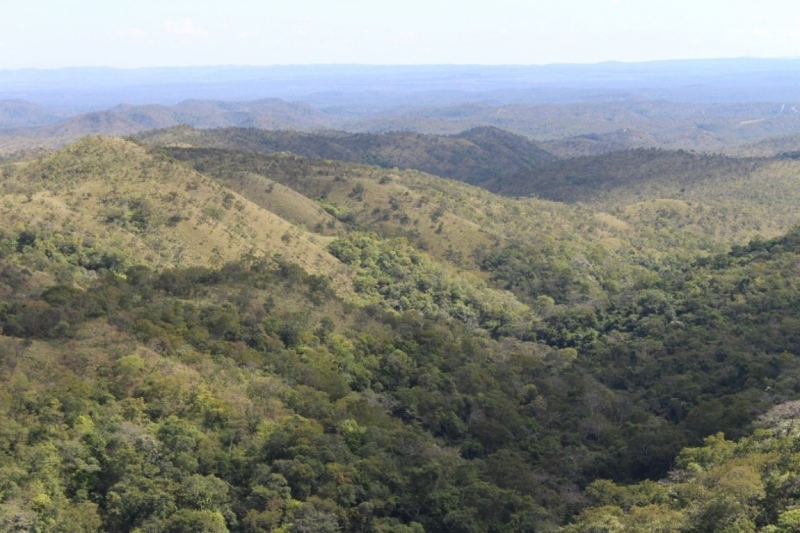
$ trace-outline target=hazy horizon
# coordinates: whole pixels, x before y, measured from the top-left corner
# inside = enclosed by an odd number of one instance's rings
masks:
[[[41,105],[82,111],[103,109],[120,104],[174,104],[187,99],[205,99],[241,101],[275,98],[306,101],[315,105],[362,105],[365,93],[381,105],[444,104],[468,101],[483,101],[499,103],[559,103],[588,100],[652,100],[665,99],[679,101],[792,101],[800,80],[800,58],[742,58],[737,59],[673,60],[638,62],[606,62],[586,64],[512,65],[305,65],[154,67],[123,69],[112,67],[73,67],[57,69],[0,70],[0,100],[24,100]]]
[[[410,69],[451,67],[522,68],[573,66],[583,67],[609,65],[634,65],[714,62],[767,61],[789,61],[800,60],[800,53],[792,55],[771,56],[740,55],[736,56],[680,57],[661,59],[630,60],[618,59],[609,59],[594,61],[578,61],[526,63],[482,63],[478,62],[424,63],[357,62],[342,62],[316,63],[312,62],[282,63],[235,63],[171,64],[148,66],[117,66],[110,64],[102,64],[70,65],[51,67],[28,66],[20,67],[0,67],[0,72],[23,71],[50,71],[86,69],[102,69],[128,71],[182,69],[225,68],[338,68],[345,67],[406,68]]]
[[[34,0],[9,7],[0,23],[0,69],[109,65],[122,68],[182,65],[369,64],[414,65],[516,65],[589,64],[609,61],[636,62],[688,58],[790,57],[796,54],[800,44],[800,5],[784,0],[768,0],[764,2],[708,0],[702,2],[654,0],[567,0],[557,3],[498,0],[488,9],[481,5],[442,0],[407,0],[400,9],[386,3],[357,0],[335,4],[318,0],[305,0],[289,3],[259,3],[248,0],[233,0],[223,5],[208,0],[130,1],[111,3],[89,0],[54,3],[43,0]]]

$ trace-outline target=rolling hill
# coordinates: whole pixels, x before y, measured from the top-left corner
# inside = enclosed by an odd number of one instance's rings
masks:
[[[325,249],[325,238],[312,236],[210,180],[140,145],[118,139],[87,138],[50,156],[7,167],[7,176],[3,183],[3,206],[0,218],[7,227],[23,226],[56,237],[60,234],[77,243],[89,243],[127,263],[135,262],[161,268],[174,265],[219,265],[238,258],[245,253],[268,254],[279,253],[314,273],[333,275],[340,269],[337,262]]]
[[[743,158],[656,149],[636,149],[600,155],[566,159],[553,163],[520,179],[483,184],[495,192],[508,195],[529,195],[560,202],[581,203],[614,215],[635,227],[656,232],[664,224],[698,235],[711,236],[713,241],[738,242],[758,236],[774,236],[789,230],[800,222],[796,206],[800,199],[800,164],[791,158]]]
[[[622,141],[625,148],[652,147],[718,152],[724,148],[752,142],[768,137],[795,133],[800,126],[800,116],[794,103],[785,103],[709,104],[657,101],[608,100],[565,104],[534,105],[519,103],[499,105],[486,102],[466,103],[444,107],[404,107],[382,116],[369,117],[342,127],[349,131],[383,132],[405,130],[425,133],[452,134],[480,126],[494,126],[541,142],[598,136],[607,137],[612,144]],[[569,143],[556,143],[561,156],[586,155],[586,142],[578,143],[571,152]],[[635,134],[619,135],[626,130]]]
[[[757,142],[751,143],[728,149],[727,152],[734,156],[745,157],[795,157],[800,150],[800,135],[786,135],[784,136],[770,137]]]
[[[744,159],[647,148],[558,161],[526,138],[485,127],[454,136],[263,132],[255,129],[199,130],[173,127],[134,139],[87,138],[50,154],[0,165],[0,447],[0,528],[100,531],[272,531],[440,533],[458,531],[583,531],[601,524],[692,523],[728,502],[732,515],[770,525],[791,510],[790,486],[768,506],[758,497],[761,476],[778,486],[792,441],[772,449],[762,472],[751,464],[729,479],[713,468],[730,468],[727,440],[706,441],[707,454],[690,449],[718,431],[742,440],[741,458],[758,446],[746,440],[759,416],[795,397],[800,387],[797,328],[799,233],[785,229],[796,219],[800,175],[792,159]],[[421,162],[487,186],[536,187],[540,196],[499,196],[480,186],[373,159]],[[683,477],[654,484],[673,468],[677,456]],[[702,496],[687,504],[664,489]],[[486,182],[492,164],[502,171]]]
[[[476,184],[493,192],[512,197],[533,196],[551,201],[586,204],[642,230],[666,224],[688,236],[705,240],[704,246],[714,248],[716,242],[740,242],[759,235],[775,236],[800,222],[793,205],[798,201],[795,163],[787,159],[741,159],[727,156],[657,149],[636,149],[557,160],[526,139],[491,128],[481,128],[453,136],[428,136],[417,134],[368,134],[267,132],[243,129],[206,130],[177,128],[143,134],[144,141],[164,146],[177,156],[181,147],[212,147],[268,154],[283,150],[315,157],[372,163],[383,162],[385,166],[408,164],[414,168]],[[202,168],[221,169],[230,158],[220,150],[217,164],[205,157]],[[233,165],[237,172],[247,167]],[[255,157],[239,155],[243,159]]]
[[[623,150],[592,156],[565,159],[550,164],[526,175],[485,184],[490,189],[506,195],[534,195],[558,201],[574,202],[579,201],[587,202],[615,198],[624,202],[636,197],[643,198],[671,197],[682,189],[696,185],[708,180],[747,176],[772,162],[764,159],[742,159],[722,156],[650,148]]]
[[[11,152],[38,147],[57,148],[88,135],[125,136],[152,129],[186,125],[202,128],[239,126],[273,129],[283,128],[314,129],[329,127],[332,123],[331,118],[324,113],[306,104],[275,99],[269,99],[245,103],[189,100],[173,106],[153,105],[132,106],[120,105],[107,110],[77,115],[45,126],[9,129],[0,132],[0,152]]]
[[[291,128],[299,130],[324,128],[331,124],[331,118],[327,114],[301,102],[289,102],[278,99],[265,99],[249,102],[235,102],[188,100],[172,106],[152,105],[135,106],[129,105],[120,105],[109,109],[108,113],[118,114],[137,124],[139,131],[185,125],[201,128],[238,127],[259,127],[267,129]]]
[[[498,128],[540,142],[552,142],[552,153],[564,157],[598,154],[621,149],[651,147],[719,152],[772,137],[794,134],[800,129],[800,116],[794,103],[744,103],[706,104],[664,101],[640,101],[608,97],[588,102],[556,104],[498,103],[491,100],[467,101],[453,105],[382,105],[316,107],[302,102],[273,99],[246,101],[189,100],[173,105],[119,105],[106,110],[73,117],[64,122],[0,133],[0,150],[5,152],[38,147],[58,147],[90,134],[123,135],[146,130],[184,125],[202,128],[249,127],[267,130],[291,130],[310,131],[334,129],[354,133],[383,133],[412,132],[431,135],[456,135],[475,128]],[[364,97],[381,101],[381,93]]]
[[[659,147],[658,141],[652,135],[645,135],[627,128],[610,133],[581,135],[557,140],[546,141],[541,144],[543,148],[561,158],[579,157],[597,155],[636,148]]]
[[[140,138],[147,142],[167,146],[190,146],[241,150],[270,154],[285,151],[306,157],[337,160],[347,162],[378,165],[387,168],[412,168],[474,184],[495,180],[509,179],[514,176],[531,172],[555,160],[555,157],[531,140],[494,128],[487,127],[474,129],[452,136],[427,135],[404,132],[381,134],[350,134],[342,132],[327,132],[307,133],[250,129],[199,130],[188,128],[180,128],[143,134]]]

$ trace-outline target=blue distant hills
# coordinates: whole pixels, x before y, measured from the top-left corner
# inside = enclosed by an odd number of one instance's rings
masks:
[[[70,68],[50,70],[29,69],[0,71],[0,100],[21,99],[37,104],[80,112],[104,109],[119,104],[157,104],[172,105],[187,99],[245,100],[276,98],[301,100],[320,107],[341,106],[361,109],[388,108],[400,105],[451,105],[466,101],[484,101],[495,104],[514,103],[563,103],[605,100],[645,100],[754,102],[793,100],[800,78],[800,58],[768,59],[743,58],[737,59],[682,60],[637,63],[608,62],[604,63],[530,66],[442,65],[404,66],[350,65],[219,66],[126,69],[106,68]]]

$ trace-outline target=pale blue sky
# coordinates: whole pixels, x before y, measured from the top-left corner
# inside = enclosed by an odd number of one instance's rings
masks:
[[[253,65],[336,63],[393,64],[531,64],[731,57],[800,57],[800,0],[494,0],[482,2],[443,0],[161,0],[0,0],[0,69],[33,67],[98,66],[132,67],[236,64]]]

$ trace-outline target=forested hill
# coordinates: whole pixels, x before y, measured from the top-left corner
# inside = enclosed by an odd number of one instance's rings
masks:
[[[412,133],[353,134],[340,132],[323,132],[309,133],[236,128],[201,130],[180,127],[149,132],[140,136],[145,142],[167,147],[196,147],[269,154],[285,151],[307,157],[400,168],[411,168],[477,185],[496,193],[508,196],[534,196],[555,201],[593,203],[604,207],[628,205],[635,202],[669,198],[681,201],[707,201],[736,194],[754,206],[774,202],[781,203],[781,196],[797,197],[793,179],[800,167],[789,157],[744,158],[656,148],[636,148],[585,156],[560,159],[543,148],[552,144],[541,144],[493,127],[476,128],[456,135],[427,135]],[[768,179],[770,185],[765,188],[751,186]],[[757,198],[766,194],[767,200]]]
[[[795,207],[800,201],[800,163],[789,158],[744,158],[688,152],[683,150],[637,149],[559,160],[542,153],[538,144],[493,128],[480,128],[455,136],[431,136],[407,133],[370,135],[364,134],[267,132],[248,129],[197,130],[188,128],[175,128],[145,134],[145,141],[166,147],[177,157],[202,160],[203,167],[223,175],[230,171],[239,173],[272,165],[269,161],[257,162],[257,156],[274,152],[280,148],[317,157],[390,165],[385,159],[395,157],[394,163],[406,163],[412,168],[430,168],[434,173],[472,182],[493,192],[512,197],[533,196],[558,202],[588,204],[645,232],[664,224],[690,234],[708,236],[707,247],[714,247],[714,242],[741,242],[758,234],[772,236],[800,223],[800,212]],[[216,155],[191,153],[191,147],[216,147]],[[359,151],[349,150],[347,143],[360,144]]]
[[[779,232],[789,200],[774,201],[774,213],[741,208],[740,197],[645,200],[603,211],[602,206],[498,196],[482,188],[413,170],[220,148],[155,147],[131,140],[89,138],[49,155],[5,164],[0,169],[0,531],[85,532],[482,533],[570,531],[636,530],[640,523],[668,523],[656,531],[712,531],[728,517],[744,531],[775,525],[789,532],[795,506],[793,433],[753,433],[761,417],[800,392],[800,300],[798,230]],[[759,201],[789,194],[791,179],[770,192],[756,167],[740,183],[766,190]],[[513,147],[515,141],[488,129],[454,140]],[[743,441],[710,440],[702,450],[690,449],[718,431]],[[747,240],[758,224],[770,237]]]
[[[407,132],[393,132],[377,134],[364,133],[324,132],[306,133],[291,131],[270,131],[237,128],[201,130],[182,127],[143,134],[140,138],[146,142],[166,146],[187,146],[227,149],[269,154],[284,151],[291,152],[301,156],[375,165],[390,168],[412,168],[474,184],[481,184],[494,181],[519,180],[557,159],[534,141],[493,127],[475,128],[456,135],[429,135]]]
[[[590,156],[572,158],[556,161],[531,173],[485,183],[486,187],[500,194],[521,196],[532,195],[563,202],[591,201],[600,197],[609,198],[629,198],[637,194],[641,197],[650,196],[668,197],[706,181],[735,180],[745,178],[771,163],[766,159],[742,159],[719,155],[701,154],[680,150],[666,150],[655,148],[637,148]]]

